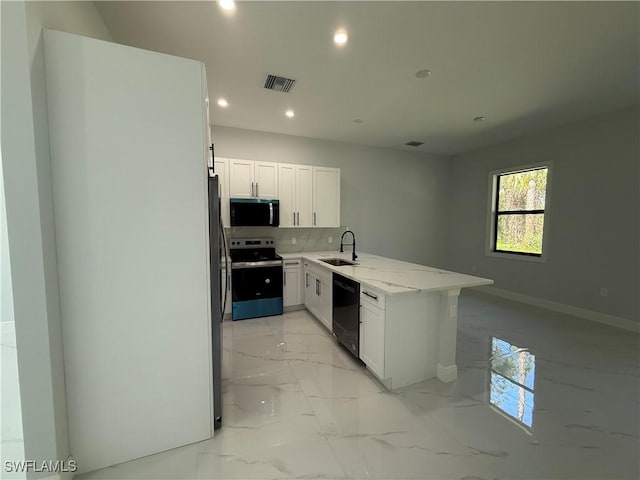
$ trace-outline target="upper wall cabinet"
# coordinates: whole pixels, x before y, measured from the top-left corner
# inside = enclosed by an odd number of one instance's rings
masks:
[[[228,189],[228,171],[229,159],[216,156],[214,164],[214,172],[219,175],[219,192],[221,203],[221,212],[223,224],[226,227],[230,226],[230,209]]]
[[[313,167],[305,165],[279,164],[279,193],[278,197],[280,201],[280,227],[313,227]]]
[[[233,159],[229,159],[229,191],[229,198],[250,198],[254,197],[259,198],[276,199],[278,196],[278,163]]]
[[[327,167],[313,167],[313,212],[312,225],[315,227],[340,227],[340,169]]]

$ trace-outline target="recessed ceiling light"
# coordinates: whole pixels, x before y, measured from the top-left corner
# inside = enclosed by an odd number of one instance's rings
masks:
[[[481,122],[487,119],[486,118],[485,116],[479,116],[472,119],[474,120],[472,121],[477,122]]]
[[[223,98],[219,98],[217,101],[217,104],[221,107],[225,108],[229,105],[227,100]]]
[[[335,32],[334,37],[334,43],[339,46],[343,46],[347,43],[348,39],[348,33],[344,30],[339,30]]]
[[[218,0],[219,5],[222,9],[227,11],[231,11],[235,10],[236,6],[234,0]]]
[[[353,120],[353,123],[360,124],[364,123],[362,119],[357,118]]]
[[[287,110],[285,113],[286,116],[290,118],[294,117],[295,115],[294,111],[292,110]]]
[[[431,71],[426,69],[424,69],[416,72],[415,75],[417,78],[426,78],[430,76],[431,75]]]

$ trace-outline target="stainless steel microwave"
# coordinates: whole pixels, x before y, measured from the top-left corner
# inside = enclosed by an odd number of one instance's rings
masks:
[[[279,227],[279,200],[252,198],[230,198],[230,226],[266,226]]]

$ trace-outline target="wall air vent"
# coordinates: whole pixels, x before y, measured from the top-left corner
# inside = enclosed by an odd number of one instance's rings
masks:
[[[414,141],[410,141],[405,144],[407,146],[417,147],[424,144],[422,143],[424,142]]]
[[[285,77],[268,74],[264,84],[264,88],[285,93],[289,93],[293,87],[297,80],[290,79]]]

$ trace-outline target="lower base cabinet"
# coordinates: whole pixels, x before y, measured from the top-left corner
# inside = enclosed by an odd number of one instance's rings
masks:
[[[381,379],[385,379],[385,310],[380,307],[382,297],[380,293],[375,293],[367,289],[363,289],[360,294],[360,358],[375,375]]]
[[[283,267],[283,303],[284,307],[291,307],[298,306],[303,304],[302,275],[302,263],[300,259],[295,259],[293,260],[285,260]]]
[[[436,376],[437,372],[439,340],[440,336],[439,327],[441,315],[442,302],[446,301],[446,292],[429,292],[407,295],[387,295],[361,284],[360,307],[360,358],[371,372],[391,391]]]
[[[304,261],[304,306],[330,331],[332,331],[332,272],[319,266],[314,265],[307,261]]]

